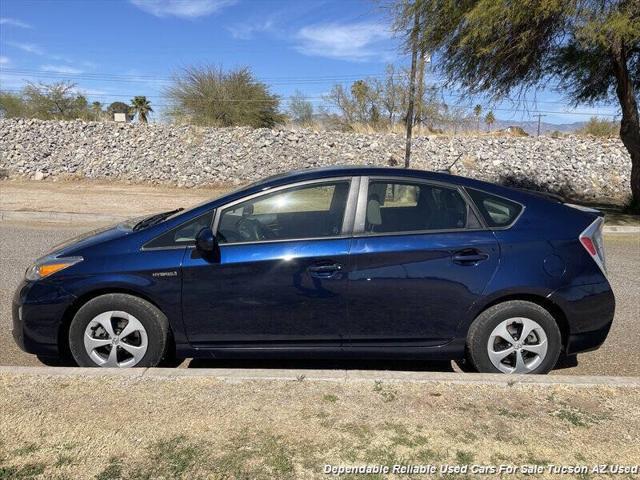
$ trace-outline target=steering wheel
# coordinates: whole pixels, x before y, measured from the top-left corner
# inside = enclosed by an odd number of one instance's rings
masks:
[[[244,241],[263,240],[269,236],[265,229],[259,221],[243,217],[236,223],[236,230],[239,235]]]

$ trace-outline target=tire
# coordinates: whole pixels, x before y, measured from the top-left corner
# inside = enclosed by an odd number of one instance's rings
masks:
[[[161,362],[166,353],[169,336],[169,326],[167,318],[160,310],[150,303],[133,295],[116,293],[103,295],[90,300],[81,307],[72,320],[69,330],[69,348],[76,362],[83,367],[155,367]]]
[[[546,309],[532,302],[515,300],[498,304],[487,309],[476,318],[469,329],[467,337],[467,359],[479,373],[503,373],[546,374],[555,366],[562,348],[562,339],[558,325],[554,318]],[[524,340],[521,334],[526,334]]]

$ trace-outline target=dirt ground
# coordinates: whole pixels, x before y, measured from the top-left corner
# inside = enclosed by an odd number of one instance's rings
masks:
[[[130,217],[182,207],[186,208],[199,203],[219,196],[238,187],[238,185],[224,184],[203,188],[180,188],[167,186],[143,184],[131,184],[104,181],[82,180],[37,181],[22,179],[0,180],[0,211],[27,211],[106,214]],[[613,225],[640,226],[640,216],[624,214],[621,208],[609,205],[592,205],[605,211],[607,223]]]
[[[27,211],[106,214],[129,217],[182,207],[186,208],[212,198],[219,196],[236,187],[231,185],[223,185],[209,188],[193,189],[159,186],[102,182],[96,181],[53,181],[5,180],[0,182],[0,210],[9,211]]]
[[[637,435],[640,430],[640,387],[579,387],[543,385],[457,385],[442,383],[352,382],[299,380],[262,380],[233,382],[205,377],[126,377],[34,376],[23,374],[0,375],[0,478],[94,478],[98,479],[201,478],[334,478],[323,473],[325,466],[400,465],[468,466],[468,472],[451,472],[443,478],[556,478],[547,465],[586,466],[589,472],[562,478],[605,478],[590,471],[594,464],[631,465],[640,460],[640,445]],[[474,465],[518,467],[515,475],[478,475],[470,470]],[[365,478],[430,478],[427,474],[372,475]],[[522,466],[542,469],[535,475],[524,475]],[[638,478],[630,473],[614,478]]]

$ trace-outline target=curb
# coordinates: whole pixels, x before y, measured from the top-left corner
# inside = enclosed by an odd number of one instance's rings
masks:
[[[608,226],[604,225],[603,231],[605,234],[610,233],[618,233],[623,234],[636,233],[640,233],[640,226]]]
[[[484,374],[464,373],[349,370],[264,369],[232,369],[226,368],[214,369],[210,368],[196,369],[151,368],[137,369],[109,369],[62,367],[38,367],[0,366],[0,376],[59,376],[93,378],[126,378],[163,379],[200,378],[204,377],[231,383],[249,381],[325,381],[343,383],[370,382],[379,381],[398,383],[439,383],[469,385],[526,386],[555,386],[590,387],[599,386],[640,388],[640,377],[585,376],[523,375]]]
[[[45,223],[77,224],[94,223],[114,223],[128,219],[137,216],[137,214],[128,215],[128,216],[91,213],[57,212],[27,211],[20,211],[0,210],[0,221],[35,221]],[[615,225],[605,226],[603,230],[605,234],[615,233],[624,234],[631,234],[640,233],[640,226]],[[146,213],[139,213],[140,216]]]

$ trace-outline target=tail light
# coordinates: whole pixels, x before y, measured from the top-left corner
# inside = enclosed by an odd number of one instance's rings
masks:
[[[606,274],[606,265],[602,232],[604,224],[604,220],[603,217],[599,217],[593,222],[580,234],[579,239],[582,245],[589,254],[594,260],[601,270]]]

